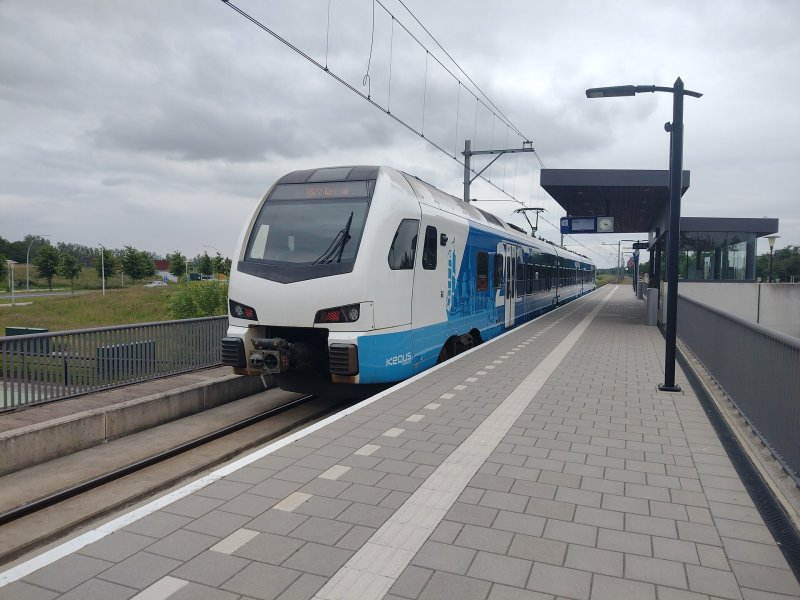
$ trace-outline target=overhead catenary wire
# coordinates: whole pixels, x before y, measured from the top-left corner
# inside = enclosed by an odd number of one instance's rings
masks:
[[[375,4],[381,7],[391,19],[391,30],[387,106],[383,107],[371,97],[371,88],[366,95],[329,68],[330,1],[328,5],[328,11],[325,54],[325,65],[321,63],[277,32],[243,10],[228,0],[221,0],[224,4],[333,78],[352,92],[358,95],[411,132],[424,139],[435,148],[463,166],[463,160],[459,158],[457,143],[453,153],[445,149],[441,144],[424,134],[424,125],[427,96],[428,64],[430,57],[451,77],[459,84],[459,111],[461,87],[475,98],[476,103],[473,140],[477,140],[478,114],[482,105],[494,118],[492,122],[492,139],[497,119],[516,133],[524,140],[529,140],[496,106],[463,70],[450,55],[404,4],[403,6],[456,67],[476,89],[477,93],[470,89],[434,54],[379,0],[373,0],[373,24],[367,73],[362,81],[362,85],[369,85],[372,53],[374,42],[374,8]],[[418,130],[391,111],[391,78],[393,66],[394,38],[394,28],[395,22],[426,52],[425,87],[423,98],[422,129]],[[480,174],[481,179],[508,197],[509,201],[524,206],[526,205],[505,190],[505,181],[500,185]],[[540,167],[544,169],[544,162],[534,149],[533,153]],[[545,217],[542,221],[559,231],[559,227]],[[592,250],[579,241],[572,239],[579,245],[591,252]],[[485,97],[486,102],[479,97],[478,93]]]

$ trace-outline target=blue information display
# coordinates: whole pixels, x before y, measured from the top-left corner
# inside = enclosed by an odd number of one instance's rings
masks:
[[[560,232],[565,234],[574,233],[596,233],[597,230],[596,217],[565,217],[560,219]]]

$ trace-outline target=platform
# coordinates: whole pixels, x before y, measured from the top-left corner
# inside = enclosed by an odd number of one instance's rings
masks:
[[[714,598],[754,600],[799,598],[800,586],[744,488],[682,372],[676,373],[683,393],[660,393],[664,341],[656,328],[644,326],[644,307],[626,287],[606,287],[314,426],[253,453],[220,470],[35,557],[0,571],[0,598],[21,600],[37,598],[238,599],[439,599],[710,600]]]

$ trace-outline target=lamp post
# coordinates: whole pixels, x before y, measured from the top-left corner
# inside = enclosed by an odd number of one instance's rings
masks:
[[[769,242],[770,252],[769,268],[768,277],[768,283],[772,282],[773,255],[775,240],[781,236],[774,235],[767,236],[768,244]]]
[[[102,290],[102,295],[105,296],[105,276],[104,261],[105,247],[101,244],[99,244],[101,248],[101,268]]]
[[[27,251],[26,258],[26,291],[30,290],[29,289],[29,274],[30,256],[30,252],[32,245],[36,240],[38,238],[50,237],[49,233],[44,235],[34,236],[34,237],[29,244]]]
[[[684,88],[683,82],[679,76],[672,87],[631,85],[586,89],[587,98],[596,98],[626,96],[633,96],[638,93],[666,92],[673,94],[673,116],[672,123],[665,123],[665,130],[670,133],[670,173],[669,180],[670,202],[670,218],[667,263],[667,312],[664,383],[657,386],[660,391],[681,392],[681,387],[675,384],[675,363],[677,324],[677,307],[680,210],[682,183],[683,129],[683,100],[685,95],[700,98],[702,94]]]
[[[6,261],[9,269],[12,306],[16,305],[15,304],[15,292],[14,269],[14,265],[18,263],[11,259],[7,259]]]

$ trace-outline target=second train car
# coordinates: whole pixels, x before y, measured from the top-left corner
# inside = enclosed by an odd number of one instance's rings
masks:
[[[359,395],[373,386],[401,381],[595,288],[595,267],[586,258],[529,236],[492,215],[403,172],[384,166],[352,166],[295,171],[279,179],[263,198],[242,231],[229,282],[229,328],[222,342],[223,363],[244,375],[272,376],[281,389],[335,395]]]

